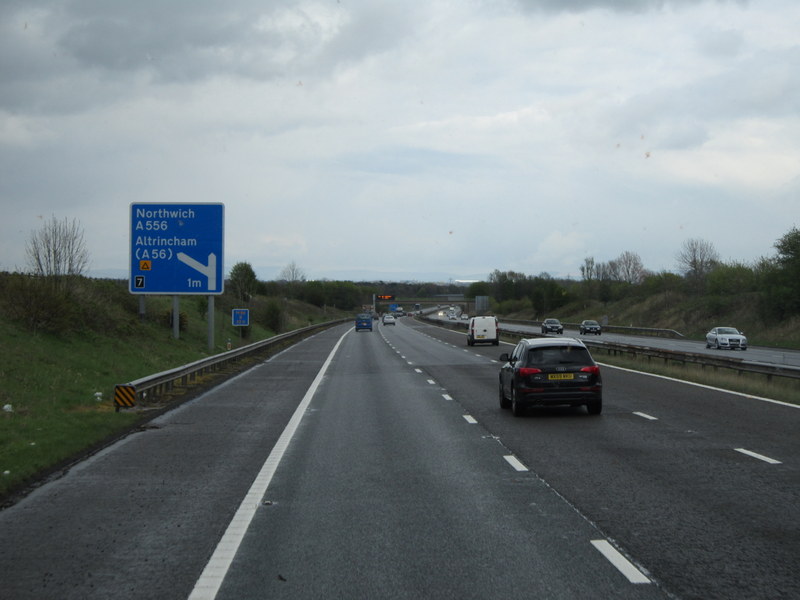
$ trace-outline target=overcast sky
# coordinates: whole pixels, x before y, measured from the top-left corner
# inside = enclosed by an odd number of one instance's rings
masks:
[[[292,261],[311,279],[419,280],[484,279],[495,269],[578,278],[585,257],[608,262],[626,251],[637,253],[650,271],[677,270],[676,256],[687,238],[711,241],[722,259],[748,262],[776,254],[772,244],[800,221],[800,3],[795,0],[275,0],[0,1],[0,270],[26,269],[25,244],[50,216],[79,220],[90,252],[90,274],[128,278],[131,202],[225,204],[225,273],[237,262],[250,262],[260,280],[272,279]]]

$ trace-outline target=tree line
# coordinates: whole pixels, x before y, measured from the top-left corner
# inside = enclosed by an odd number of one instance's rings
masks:
[[[794,227],[774,243],[776,254],[770,257],[762,257],[750,264],[738,261],[722,261],[712,243],[699,239],[687,239],[676,256],[677,272],[665,271],[655,272],[647,270],[636,252],[625,251],[617,258],[604,263],[588,256],[580,267],[581,280],[558,280],[545,273],[533,276],[513,271],[494,270],[486,281],[472,284],[467,292],[468,297],[489,296],[493,301],[493,309],[500,314],[530,310],[534,318],[544,318],[548,313],[576,301],[608,303],[632,296],[643,298],[661,294],[703,298],[711,310],[724,304],[726,298],[741,296],[751,297],[757,315],[769,323],[800,315],[800,230]]]
[[[580,266],[581,280],[555,279],[545,272],[535,276],[519,272],[495,270],[484,280],[466,287],[454,283],[308,280],[303,269],[292,260],[273,281],[259,281],[249,262],[239,262],[231,268],[219,308],[253,306],[256,320],[273,331],[281,332],[285,325],[285,301],[291,299],[317,306],[352,311],[370,303],[374,294],[390,294],[397,297],[423,299],[462,293],[467,299],[488,295],[492,311],[501,314],[529,311],[533,318],[543,318],[549,313],[572,302],[611,302],[630,297],[673,296],[700,297],[713,309],[715,304],[723,305],[726,298],[746,296],[762,320],[777,322],[800,314],[800,230],[795,226],[774,243],[775,255],[758,259],[750,264],[737,261],[722,261],[712,243],[699,239],[687,239],[676,256],[677,271],[647,271],[637,253],[626,251],[607,263],[588,256]],[[99,309],[118,284],[122,290],[126,282],[106,282],[90,290],[83,273],[89,258],[78,221],[53,218],[33,234],[26,248],[29,266],[28,273],[0,273],[0,308],[32,329],[57,331],[88,326],[110,326],[99,315]],[[129,295],[123,304],[134,313],[137,305]]]

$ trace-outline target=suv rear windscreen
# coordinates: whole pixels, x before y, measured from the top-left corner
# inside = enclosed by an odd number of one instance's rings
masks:
[[[585,366],[594,364],[590,354],[586,348],[578,346],[564,345],[566,346],[551,346],[535,348],[531,348],[528,352],[526,366],[532,367],[565,366]]]

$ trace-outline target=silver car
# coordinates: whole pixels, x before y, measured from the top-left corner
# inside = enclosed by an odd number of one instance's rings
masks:
[[[706,336],[706,348],[727,349],[734,349],[739,348],[742,350],[747,350],[747,339],[742,332],[732,327],[715,327],[708,332]]]

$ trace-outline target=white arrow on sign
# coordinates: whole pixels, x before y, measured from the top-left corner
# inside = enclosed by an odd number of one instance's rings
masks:
[[[216,256],[213,252],[208,255],[208,265],[205,265],[193,258],[182,252],[177,252],[177,259],[204,275],[208,278],[208,290],[211,291],[216,290]]]

